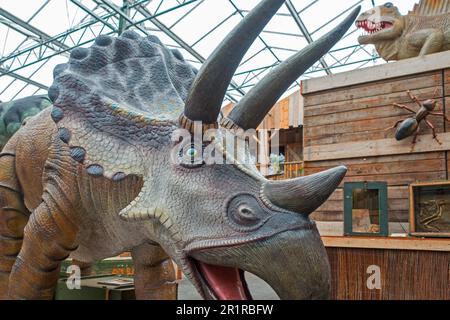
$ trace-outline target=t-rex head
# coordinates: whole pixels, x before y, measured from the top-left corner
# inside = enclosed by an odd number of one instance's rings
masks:
[[[368,33],[358,38],[361,44],[374,44],[379,41],[391,39],[401,35],[400,29],[403,29],[403,25],[402,16],[396,6],[389,2],[373,8],[361,14],[356,21],[356,26],[364,31]]]
[[[308,216],[325,201],[340,183],[346,172],[346,167],[339,167],[318,174],[285,181],[269,181],[260,174],[250,159],[246,133],[255,130],[277,100],[299,76],[320,59],[344,35],[359,13],[359,8],[331,32],[276,67],[241,100],[227,117],[218,122],[221,106],[232,77],[250,46],[285,1],[281,0],[262,0],[221,43],[197,73],[178,52],[170,50],[153,37],[141,37],[129,31],[118,38],[101,37],[92,48],[73,51],[69,64],[55,68],[55,81],[48,94],[54,103],[52,116],[58,126],[60,139],[70,144],[72,157],[86,167],[89,174],[109,178],[118,183],[128,175],[138,175],[144,180],[139,196],[119,212],[124,224],[136,224],[136,230],[145,230],[145,241],[157,242],[178,264],[204,297],[222,299],[243,299],[252,298],[243,277],[244,270],[253,273],[266,281],[284,299],[328,298],[330,286],[330,272],[327,256],[314,222]],[[240,147],[229,147],[230,138],[241,142]]]

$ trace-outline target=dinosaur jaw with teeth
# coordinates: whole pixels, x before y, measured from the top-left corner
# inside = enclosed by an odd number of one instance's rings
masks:
[[[393,27],[393,23],[385,21],[377,22],[373,22],[369,20],[359,20],[361,21],[356,21],[356,26],[360,29],[362,29],[370,35],[374,34],[383,30],[388,29]]]

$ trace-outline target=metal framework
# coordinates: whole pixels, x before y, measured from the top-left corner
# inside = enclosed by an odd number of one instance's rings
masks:
[[[179,49],[188,60],[199,68],[216,43],[216,38],[235,24],[247,14],[255,2],[242,0],[65,0],[66,11],[77,12],[78,19],[64,32],[56,34],[33,23],[36,19],[48,15],[55,0],[28,0],[39,5],[32,14],[25,18],[17,13],[0,7],[0,27],[6,28],[7,32],[0,46],[0,100],[7,100],[39,92],[45,93],[51,83],[51,77],[42,77],[42,72],[49,72],[61,58],[66,58],[72,48],[90,45],[99,34],[117,35],[127,29],[134,29],[144,35],[155,34],[168,46]],[[236,73],[227,95],[228,101],[237,101],[262,77],[287,57],[316,39],[334,24],[347,12],[359,4],[372,5],[372,0],[347,0],[348,5],[339,12],[329,12],[320,17],[321,24],[317,27],[309,26],[305,19],[315,7],[326,0],[287,0],[284,7],[275,17],[290,27],[286,29],[279,29],[268,26],[259,37],[258,42],[249,52]],[[355,42],[346,46],[342,42],[307,72],[304,77],[318,76],[332,73],[338,71],[359,68],[371,62],[376,63],[379,57]],[[223,16],[205,29],[202,34],[193,40],[187,36],[186,29],[194,22],[198,25],[198,15],[204,13],[206,8],[211,8],[212,3],[219,4],[224,12]],[[352,37],[357,30],[353,29],[346,37]],[[294,45],[282,45],[286,43],[294,43]],[[50,26],[52,17],[48,17]],[[5,50],[6,46],[13,49]]]

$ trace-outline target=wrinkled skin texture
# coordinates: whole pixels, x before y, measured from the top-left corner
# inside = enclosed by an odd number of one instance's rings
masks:
[[[363,13],[359,16],[356,22],[356,26],[363,29],[370,34],[358,37],[359,44],[373,44],[381,57],[387,61],[406,59],[443,51],[450,50],[450,13],[445,13],[438,15],[423,16],[412,14],[402,16],[397,8],[389,3],[374,8]]]

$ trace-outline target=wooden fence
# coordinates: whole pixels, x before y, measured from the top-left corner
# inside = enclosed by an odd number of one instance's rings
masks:
[[[304,169],[304,165],[303,161],[297,161],[295,162],[287,162],[280,164],[281,173],[278,174],[268,175],[266,177],[271,180],[282,180],[300,177],[301,176],[303,176]],[[257,165],[258,169],[259,169],[260,165]]]

